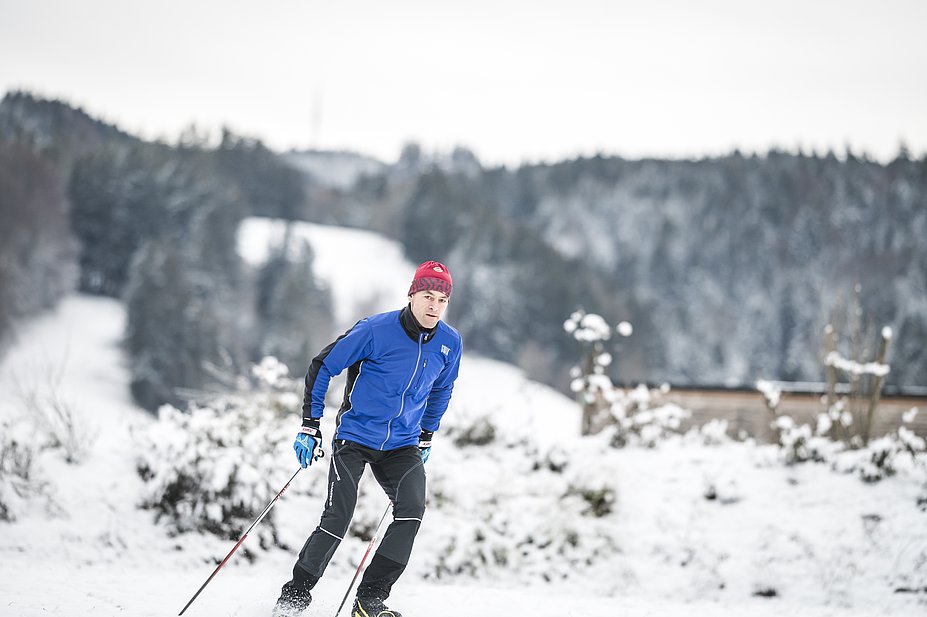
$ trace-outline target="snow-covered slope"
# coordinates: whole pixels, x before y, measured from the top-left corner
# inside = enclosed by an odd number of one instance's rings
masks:
[[[291,224],[283,220],[253,217],[242,222],[238,236],[238,250],[245,262],[253,266],[263,264],[268,258],[272,248],[282,246],[288,225],[294,239],[307,241],[314,252],[313,273],[317,279],[327,284],[333,298],[337,326],[343,331],[365,315],[400,308],[405,304],[408,288],[415,270],[415,265],[405,259],[400,245],[377,234],[362,230],[300,222]],[[294,242],[291,246],[294,251],[298,250],[298,243]]]
[[[137,436],[156,420],[130,402],[128,376],[119,346],[125,316],[122,307],[114,300],[72,295],[54,311],[35,320],[22,330],[19,343],[0,361],[0,422],[35,444],[47,441],[46,434],[35,428],[24,410],[31,394],[42,398],[52,391],[76,410],[76,419],[93,429],[83,461],[67,465],[59,448],[45,450],[36,462],[35,485],[45,484],[47,495],[29,500],[12,523],[0,523],[0,615],[68,615],[101,614],[163,615],[179,609],[212,569],[204,555],[223,556],[232,544],[209,536],[168,537],[149,511],[138,510],[142,484],[135,471]],[[496,413],[506,410],[511,417],[530,422],[532,407],[551,413],[569,411],[571,403],[546,387],[526,381],[517,369],[489,360],[468,358],[460,379],[455,404],[463,415],[469,410]],[[289,570],[293,556],[287,551],[274,551],[252,566],[240,558],[227,568],[189,614],[264,614],[272,604],[278,588]],[[294,491],[278,509],[286,542],[297,546],[316,520],[320,503]],[[411,583],[402,597],[421,606],[436,606],[446,592],[462,599],[476,594],[473,588]],[[322,585],[322,605],[333,612],[338,586],[346,584],[345,572]],[[485,602],[507,601],[508,594],[497,590]],[[525,607],[543,604],[540,599],[518,599]],[[574,602],[567,596],[560,596],[559,606]]]
[[[579,415],[573,402],[504,364],[466,354],[453,400],[429,460],[430,507],[406,576],[391,599],[406,617],[492,615],[519,617],[626,616],[923,615],[927,569],[923,476],[901,475],[870,486],[816,464],[784,468],[771,450],[743,442],[706,446],[698,435],[667,441],[652,449],[610,449],[600,439],[578,437]],[[0,615],[166,615],[179,610],[235,542],[192,533],[171,538],[150,512],[136,509],[143,489],[135,471],[137,450],[155,419],[132,405],[120,342],[124,320],[122,306],[111,300],[75,295],[22,330],[19,344],[0,360],[0,421],[27,443],[46,439],[23,418],[23,401],[55,392],[97,430],[80,463],[66,464],[60,448],[44,450],[37,458],[35,484],[45,483],[49,497],[27,500],[14,523],[0,523]],[[354,320],[359,307],[378,302],[390,309],[402,302],[411,267],[394,245],[361,232],[300,225],[317,254],[317,273],[332,286],[341,319]],[[253,564],[237,555],[193,605],[186,615],[266,615],[293,561],[293,548],[265,552]],[[327,473],[326,465],[304,472],[274,510],[283,543],[297,548],[317,522],[322,498],[305,489]],[[348,537],[318,589],[313,615],[333,615],[366,543]],[[253,221],[242,232],[242,253],[258,263],[277,222]],[[575,494],[576,486],[613,495],[609,512],[597,517],[579,513],[585,497]],[[373,489],[364,495],[355,521],[362,523],[381,513],[386,500]],[[434,579],[435,563],[464,565],[484,560],[475,573]],[[349,242],[360,260],[345,277],[341,251]],[[488,423],[495,433],[487,446],[465,445]],[[594,565],[563,581],[567,569],[587,560]],[[280,443],[281,456],[290,458],[288,443]]]

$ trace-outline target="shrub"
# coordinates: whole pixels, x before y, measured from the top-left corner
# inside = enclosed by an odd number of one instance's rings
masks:
[[[618,548],[605,518],[586,518],[583,514],[587,504],[580,496],[561,497],[552,508],[550,498],[538,497],[499,500],[495,507],[476,509],[468,513],[456,513],[441,526],[428,528],[427,535],[432,550],[422,557],[425,576],[440,579],[467,576],[475,578],[489,578],[516,573],[524,581],[546,582],[580,576],[595,564],[612,557]]]
[[[719,446],[732,441],[731,437],[728,436],[729,424],[727,420],[714,418],[710,420],[701,426],[692,428],[686,435],[686,440],[692,442],[699,443],[706,446]]]
[[[479,417],[466,424],[461,426],[453,426],[448,428],[448,436],[452,437],[455,445],[459,447],[474,446],[484,446],[493,442],[496,438],[496,428],[487,417]]]
[[[47,493],[47,484],[41,477],[35,464],[37,452],[29,442],[17,436],[17,427],[7,421],[0,425],[0,521],[13,522],[23,514],[29,500],[40,495],[51,503]]]
[[[927,468],[927,442],[903,425],[913,421],[917,413],[916,408],[903,415],[902,424],[889,434],[871,441],[865,440],[861,434],[853,432],[853,416],[843,410],[843,404],[839,401],[819,412],[813,427],[809,424],[798,424],[789,416],[778,412],[780,391],[772,383],[761,381],[756,384],[766,399],[767,406],[774,416],[772,426],[776,431],[781,456],[786,464],[809,462],[829,463],[836,471],[857,474],[864,482],[876,482],[904,470],[911,470],[918,467]],[[835,425],[842,427],[838,432],[834,430]],[[832,438],[836,434],[841,434],[841,439]]]
[[[432,548],[414,558],[423,576],[441,579],[464,577],[489,580],[514,574],[527,584],[586,577],[618,552],[614,514],[619,504],[614,465],[602,461],[603,456],[618,456],[605,435],[585,437],[578,443],[574,435],[565,435],[562,441],[538,435],[532,422],[520,422],[504,414],[486,414],[457,408],[442,426],[442,430],[455,436],[471,433],[472,427],[481,426],[498,436],[487,445],[447,448],[428,470],[429,497],[426,518],[432,521],[422,527],[420,541]],[[512,414],[533,413],[527,410],[512,410]]]
[[[924,440],[905,427],[901,426],[893,433],[872,441],[864,448],[844,452],[834,460],[833,467],[839,471],[856,474],[865,482],[876,482],[904,470],[910,470],[918,466],[927,468],[927,445]]]
[[[642,384],[631,391],[616,389],[611,396],[610,412],[613,418],[613,424],[608,428],[611,432],[611,446],[616,447],[623,447],[627,445],[638,445],[646,447],[653,447],[660,441],[672,434],[678,433],[683,421],[689,417],[690,412],[674,404],[661,402],[660,397],[667,392],[668,388],[652,390]]]
[[[92,451],[99,434],[98,429],[92,425],[81,408],[70,399],[64,396],[61,382],[64,366],[59,369],[45,367],[45,382],[41,385],[37,383],[25,385],[17,379],[16,386],[25,415],[29,417],[39,434],[45,438],[47,447],[58,449],[62,452],[66,463],[75,464],[85,461]]]
[[[155,511],[159,520],[164,519],[173,533],[205,531],[227,539],[237,539],[278,490],[289,470],[278,450],[290,435],[290,422],[282,415],[293,411],[295,382],[283,378],[265,362],[257,373],[262,383],[259,389],[248,389],[230,396],[219,397],[207,406],[194,406],[186,413],[170,406],[159,408],[159,421],[144,434],[135,436],[140,445],[137,471],[146,483],[141,506]],[[262,549],[277,542],[277,531],[271,511],[254,533]]]
[[[607,515],[611,513],[616,499],[616,495],[614,490],[611,486],[602,485],[595,487],[571,487],[566,496],[578,495],[586,505],[582,512],[583,515],[599,518]]]
[[[628,445],[640,445],[651,447],[670,434],[678,432],[683,421],[690,416],[689,412],[675,405],[662,403],[661,397],[669,391],[668,385],[658,389],[649,389],[642,384],[632,389],[617,388],[605,371],[612,361],[612,357],[604,345],[611,337],[611,329],[601,316],[580,310],[574,312],[564,324],[564,328],[580,345],[583,357],[582,363],[571,370],[571,390],[575,393],[583,411],[582,433],[587,435],[609,430],[611,434],[611,446],[618,448]],[[634,329],[626,322],[620,322],[615,330],[623,336],[630,336]]]

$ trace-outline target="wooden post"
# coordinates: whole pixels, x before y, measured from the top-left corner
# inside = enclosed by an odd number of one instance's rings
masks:
[[[825,328],[825,356],[826,378],[827,383],[826,404],[828,413],[836,401],[836,369],[832,366],[828,360],[830,354],[836,350],[836,333],[832,325],[828,324]]]
[[[867,418],[863,436],[863,446],[868,445],[871,434],[873,419],[880,400],[882,384],[885,376],[877,373],[874,378]],[[878,365],[884,365],[887,353],[888,345],[891,338],[891,329],[886,327],[882,331],[882,336],[877,361]]]
[[[593,422],[597,407],[596,402],[588,401],[589,381],[594,371],[595,346],[591,346],[584,360],[584,363],[582,368],[583,388],[578,394],[582,410],[582,415],[581,434],[585,436],[593,433]]]
[[[838,336],[836,330],[831,324],[827,324],[825,328],[825,361],[827,388],[826,397],[826,412],[829,416],[830,411],[837,402],[836,386],[837,380],[837,369],[830,361],[830,354],[835,353],[837,349],[837,342]],[[850,441],[850,437],[847,427],[843,425],[842,421],[838,417],[833,423],[829,432],[832,439],[838,439],[849,445]]]

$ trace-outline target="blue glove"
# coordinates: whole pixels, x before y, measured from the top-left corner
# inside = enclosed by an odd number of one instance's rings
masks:
[[[325,456],[322,447],[322,436],[319,419],[312,419],[308,426],[302,426],[293,445],[298,461],[303,469]]]
[[[423,463],[426,463],[430,455],[431,447],[431,442],[434,432],[422,429],[419,439],[418,447],[419,447]]]

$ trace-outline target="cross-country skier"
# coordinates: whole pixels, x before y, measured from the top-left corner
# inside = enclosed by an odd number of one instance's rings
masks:
[[[330,379],[348,368],[344,398],[337,417],[325,504],[319,525],[308,538],[273,610],[274,617],[299,614],[310,605],[312,591],[347,531],[356,505],[359,480],[367,464],[393,504],[393,518],[359,585],[352,611],[352,617],[402,617],[384,603],[407,564],[425,510],[425,463],[430,453],[432,436],[446,410],[457,374],[463,346],[459,333],[441,320],[452,293],[452,279],[445,265],[430,260],[418,266],[408,292],[408,305],[401,310],[378,314],[361,320],[312,359],[305,381],[302,426],[293,447],[303,469],[321,458],[323,440],[319,424]]]

